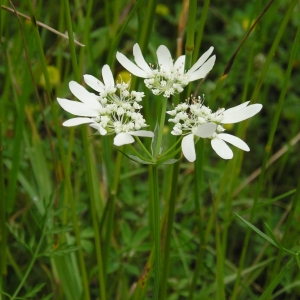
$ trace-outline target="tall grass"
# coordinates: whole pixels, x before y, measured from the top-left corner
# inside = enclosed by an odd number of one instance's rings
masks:
[[[161,299],[300,299],[299,259],[300,175],[299,169],[300,81],[300,5],[299,1],[198,1],[93,1],[2,1],[0,16],[1,47],[0,152],[0,299]],[[131,77],[131,88],[145,93],[143,112],[150,130],[159,132],[153,143],[138,140],[133,146],[114,147],[111,136],[98,136],[86,125],[70,128],[60,126],[69,116],[58,106],[57,97],[75,100],[67,85],[72,79],[83,85],[83,74],[90,74],[100,79],[102,66],[109,63],[116,79],[127,76],[115,57],[117,50],[131,57],[133,46],[138,41],[147,61],[157,64],[155,50],[162,44],[169,48],[173,56],[186,54],[186,70],[213,44],[217,58],[216,64],[205,80],[191,84],[182,93],[168,100],[153,96],[139,78]],[[171,128],[164,113],[196,91],[205,95],[205,104],[215,110],[221,107],[229,108],[246,101],[263,104],[263,110],[249,121],[225,129],[244,139],[251,148],[249,153],[234,148],[234,158],[228,161],[222,160],[213,152],[207,140],[200,140],[196,145],[197,161],[190,164],[178,151],[172,164],[149,165],[133,162],[124,153],[143,152],[148,162],[152,161],[143,148],[152,149],[155,157],[178,141],[170,134]],[[52,30],[68,35],[69,40]]]

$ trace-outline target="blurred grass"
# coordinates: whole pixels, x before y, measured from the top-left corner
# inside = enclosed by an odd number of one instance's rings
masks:
[[[0,155],[0,204],[1,292],[13,295],[25,274],[43,232],[42,220],[47,220],[46,238],[19,295],[24,296],[41,283],[46,283],[28,298],[35,299],[78,299],[88,299],[81,295],[86,288],[92,299],[100,299],[99,266],[96,253],[95,226],[99,226],[99,238],[105,238],[106,289],[107,299],[130,299],[137,283],[134,299],[152,299],[153,275],[143,272],[151,250],[151,241],[148,220],[149,177],[147,167],[132,162],[124,157],[120,166],[120,178],[114,184],[117,152],[110,137],[99,138],[83,125],[84,130],[64,128],[59,125],[69,117],[57,105],[55,97],[74,99],[68,88],[68,82],[75,79],[81,83],[83,74],[91,74],[101,79],[101,68],[109,60],[113,65],[116,50],[130,56],[133,44],[143,37],[145,59],[155,64],[155,51],[160,44],[166,45],[174,55],[184,51],[184,47],[177,49],[178,25],[183,15],[182,1],[161,1],[153,22],[148,44],[141,31],[147,7],[146,1],[69,1],[73,34],[79,42],[86,44],[84,49],[74,45],[72,55],[67,41],[44,28],[38,27],[43,55],[38,49],[34,26],[30,21],[20,18],[30,59],[26,61],[22,36],[16,15],[1,8],[0,122],[1,126]],[[249,36],[239,52],[228,76],[220,80],[226,65],[253,22],[268,2],[261,0],[244,2],[231,0],[226,2],[217,1],[198,1],[196,15],[196,46],[194,60],[213,44],[217,58],[215,66],[201,86],[198,94],[205,94],[205,103],[215,102],[211,108],[232,107],[244,101],[250,100],[264,105],[262,112],[253,118],[249,124],[227,129],[243,137],[252,150],[248,153],[237,150],[232,161],[223,161],[212,152],[209,144],[204,140],[202,164],[195,171],[193,165],[183,160],[181,164],[175,208],[174,230],[171,239],[170,269],[167,284],[167,299],[257,299],[270,285],[272,281],[285,267],[290,259],[253,232],[249,233],[249,243],[245,246],[246,226],[235,217],[234,212],[249,220],[253,203],[257,201],[252,214],[252,224],[267,234],[265,223],[272,229],[277,239],[288,249],[295,252],[299,250],[299,199],[294,199],[293,218],[289,218],[292,200],[300,177],[299,147],[297,143],[267,169],[260,180],[261,188],[256,200],[255,195],[259,189],[256,178],[235,195],[236,188],[254,171],[262,166],[266,150],[271,155],[286,145],[299,133],[300,115],[300,51],[295,52],[289,81],[285,83],[286,73],[296,32],[300,25],[300,12],[299,1],[276,0]],[[62,2],[32,1],[35,19],[65,33],[68,27],[65,19],[66,9]],[[270,299],[299,299],[300,293],[298,266],[288,269]],[[159,166],[161,212],[165,209],[171,190],[171,166]],[[144,111],[148,124],[155,125],[157,108],[156,98],[145,90]],[[271,148],[266,149],[267,142],[282,92],[284,101]],[[82,271],[76,245],[74,227],[78,226],[77,243],[80,239],[82,262],[87,273],[87,289],[82,283]],[[26,1],[12,1],[17,10],[27,15],[32,15]],[[291,12],[281,38],[278,33],[289,8]],[[42,81],[42,74],[49,74],[48,93]],[[116,63],[114,71],[115,76],[124,69]],[[172,139],[167,135],[163,140],[164,149]],[[243,249],[247,254],[242,265],[240,261]],[[136,89],[142,90],[141,80],[136,80]],[[114,196],[113,215],[108,212]],[[111,228],[111,237],[106,238],[107,228]],[[34,83],[30,77],[29,65],[34,75]],[[74,69],[74,56],[77,60],[78,70]],[[2,1],[3,5],[11,7],[9,1]],[[51,66],[55,72],[51,73],[46,67]],[[9,298],[1,293],[0,300]],[[198,276],[192,277],[198,266]],[[167,124],[164,129],[169,133],[170,129]],[[74,199],[72,216],[72,194]],[[197,88],[194,83],[191,92]],[[38,101],[35,88],[41,101]]]

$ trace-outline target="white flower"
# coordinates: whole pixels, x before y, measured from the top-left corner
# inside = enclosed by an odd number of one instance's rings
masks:
[[[217,119],[219,124],[231,124],[239,122],[247,119],[253,116],[259,112],[262,108],[262,104],[255,104],[247,106],[249,101],[227,110],[220,110],[211,116],[210,120]],[[217,133],[224,131],[223,127],[219,125],[216,132],[211,140],[211,145],[214,150],[221,158],[226,159],[230,159],[233,157],[233,153],[229,146],[225,143],[227,142],[245,151],[250,151],[250,149],[246,143],[239,138],[229,134],[223,133]]]
[[[148,137],[154,138],[154,133],[150,131],[138,130],[140,131],[133,131],[125,132],[121,132],[116,135],[114,139],[114,145],[119,146],[132,143],[134,142],[134,140],[133,136]]]
[[[175,124],[171,133],[174,135],[185,135],[182,140],[182,151],[187,160],[191,162],[195,161],[196,157],[194,143],[194,136],[202,138],[210,138],[212,147],[219,156],[224,159],[231,159],[233,156],[233,152],[225,142],[229,143],[245,151],[249,151],[250,150],[247,144],[237,137],[223,132],[226,131],[221,124],[230,124],[239,122],[247,119],[258,113],[262,108],[262,104],[255,104],[247,106],[249,101],[227,110],[221,109],[214,113],[212,113],[210,109],[202,104],[202,99],[193,97],[192,99],[187,99],[193,104],[183,103],[176,106],[174,110],[166,112],[175,118],[169,119],[169,122],[175,123]]]
[[[188,161],[191,162],[195,161],[196,157],[195,148],[194,136],[196,136],[202,138],[207,138],[211,136],[212,136],[216,129],[217,125],[214,123],[205,123],[203,124],[198,126],[195,132],[187,135],[183,137],[181,145],[183,154]]]
[[[215,62],[215,54],[209,59],[214,47],[210,47],[208,51],[203,54],[190,70],[185,73],[184,67],[185,59],[184,55],[180,56],[174,63],[170,53],[166,46],[162,45],[157,48],[157,60],[158,66],[155,70],[149,66],[145,60],[138,44],[135,44],[133,48],[133,53],[136,64],[132,62],[124,55],[118,52],[116,56],[120,64],[131,73],[138,77],[144,78],[144,81],[147,87],[156,95],[163,93],[165,97],[169,97],[174,94],[182,92],[184,87],[190,82],[200,79],[205,77],[212,68]]]
[[[63,126],[74,126],[82,124],[87,124],[98,131],[102,135],[117,133],[113,143],[118,146],[134,142],[133,136],[150,137],[154,136],[153,132],[143,130],[139,130],[148,126],[145,120],[139,111],[143,107],[136,102],[143,100],[144,93],[132,91],[131,93],[128,91],[129,85],[119,84],[118,87],[120,91],[119,96],[115,93],[117,89],[115,85],[112,73],[108,65],[105,65],[102,70],[104,84],[93,76],[85,74],[84,78],[87,84],[98,92],[99,95],[89,92],[79,84],[74,81],[69,82],[70,90],[81,102],[58,98],[57,100],[61,107],[70,113],[80,117],[73,118],[64,122]]]
[[[98,79],[93,76],[88,74],[84,75],[84,79],[85,83],[100,94],[101,98],[105,98],[108,94],[114,94],[116,91],[115,83],[113,75],[109,66],[108,65],[104,65],[102,69],[102,75],[104,83],[104,84]]]
[[[74,96],[76,96],[81,102],[66,99],[56,98],[61,107],[68,112],[75,115],[80,116],[75,118],[70,119],[61,124],[68,127],[83,124],[89,123],[91,127],[97,127],[97,129],[101,135],[105,135],[107,132],[100,124],[98,124],[97,120],[101,112],[102,106],[98,100],[99,96],[89,92],[83,87],[74,81],[69,82],[69,87]]]
[[[181,103],[176,106],[174,110],[166,112],[175,118],[169,119],[169,123],[170,122],[176,123],[175,124],[171,133],[174,135],[185,135],[182,140],[181,146],[183,154],[188,161],[193,162],[196,158],[194,137],[203,138],[207,138],[213,135],[217,128],[217,124],[213,122],[209,122],[207,119],[207,113],[211,111],[202,104],[202,100],[199,96],[198,98],[193,97],[192,99],[187,99],[193,103],[191,104],[185,103]]]

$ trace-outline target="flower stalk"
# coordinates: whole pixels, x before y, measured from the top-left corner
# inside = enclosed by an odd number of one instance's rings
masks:
[[[152,190],[153,188],[152,194],[153,198],[152,203],[153,204],[149,206],[154,210],[151,214],[153,218],[152,225],[154,241],[154,299],[156,300],[160,299],[159,297],[160,275],[161,269],[160,246],[160,200],[159,196],[158,173],[158,165],[152,165]]]

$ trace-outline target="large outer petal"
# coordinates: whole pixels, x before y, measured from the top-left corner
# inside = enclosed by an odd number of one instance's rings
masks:
[[[226,124],[230,124],[239,122],[249,118],[253,116],[259,112],[262,108],[262,105],[260,104],[254,104],[246,107],[242,107],[241,109],[231,112],[227,113],[229,112],[224,111],[222,121],[221,119],[221,123]]]
[[[192,73],[190,69],[186,74],[189,76],[188,79],[190,82],[193,81],[203,78],[208,74],[213,67],[215,63],[216,57],[215,55],[214,55],[197,70],[193,72]]]
[[[198,60],[191,68],[189,71],[191,73],[195,72],[198,69],[202,66],[205,61],[206,61],[213,51],[214,47],[210,47]]]
[[[66,121],[61,125],[68,127],[84,124],[91,123],[95,122],[94,121],[94,120],[90,118],[86,118],[76,117],[78,118],[73,118]]]
[[[224,133],[220,133],[219,135],[218,133],[218,137],[226,142],[227,142],[245,151],[250,151],[250,149],[246,143],[244,141],[237,137],[229,134]]]
[[[247,106],[248,105],[250,101],[247,101],[243,103],[231,108],[224,110],[223,114],[228,115],[234,112],[238,111],[243,108]]]
[[[190,162],[194,162],[196,158],[195,148],[194,141],[194,136],[193,134],[189,134],[189,135],[184,136],[182,140],[181,147],[182,145],[182,150],[183,154],[188,161]]]
[[[173,61],[170,52],[166,46],[162,45],[158,47],[157,52],[157,57],[160,68],[169,72],[172,70],[173,66]]]
[[[151,77],[148,75],[148,73],[141,69],[128,59],[126,56],[119,52],[117,52],[116,57],[120,64],[131,73],[136,76],[139,77],[143,78],[147,78]]]
[[[214,150],[221,158],[226,159],[230,159],[233,157],[233,153],[229,146],[222,140],[220,138],[216,137],[215,138],[211,140],[211,145]]]
[[[194,134],[198,136],[198,137],[205,138],[211,137],[216,130],[217,126],[215,123],[205,123],[203,124],[198,126],[196,133]]]
[[[98,111],[90,107],[89,107],[85,104],[77,101],[73,101],[65,99],[57,98],[57,100],[61,107],[68,112],[75,115],[85,117],[95,117],[99,115]]]
[[[85,83],[89,86],[96,91],[102,93],[104,89],[104,85],[100,80],[95,77],[87,74],[83,76],[84,78]]]
[[[131,135],[145,137],[149,137],[153,138],[154,137],[154,133],[150,131],[140,130],[139,131],[135,131],[127,132]]]
[[[98,123],[93,123],[89,125],[91,127],[97,130],[98,130],[98,132],[102,135],[106,135],[107,133],[107,131]]]
[[[105,86],[110,87],[114,87],[115,85],[114,78],[110,68],[107,64],[103,66],[102,71],[102,75]]]
[[[126,144],[130,144],[134,142],[134,138],[128,133],[126,133],[122,132],[122,133],[117,134],[114,139],[114,145],[119,146],[125,145]]]
[[[184,74],[185,57],[185,56],[186,55],[183,55],[179,56],[174,64],[173,70],[174,69],[175,69],[177,73]]]
[[[69,87],[71,91],[80,101],[84,103],[88,106],[94,109],[100,109],[101,107],[101,105],[96,98],[96,95],[93,94],[89,92],[82,86],[76,82],[75,81],[71,81],[69,84]]]
[[[138,44],[136,43],[133,47],[133,53],[135,61],[138,67],[145,71],[146,73],[151,74],[152,72],[151,68],[150,67],[145,60],[143,56],[140,48]]]

